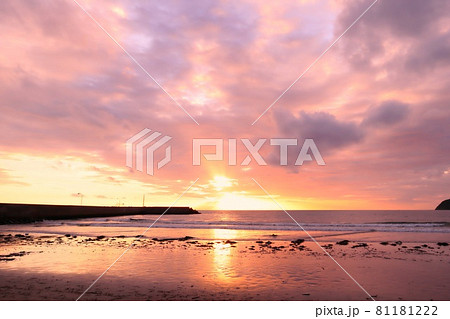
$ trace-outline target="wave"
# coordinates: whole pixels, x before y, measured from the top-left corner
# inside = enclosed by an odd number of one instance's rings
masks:
[[[344,223],[340,224],[322,223],[299,223],[305,230],[312,231],[367,231],[390,232],[427,232],[450,233],[450,228],[448,222],[389,222],[387,223],[364,223],[352,224]],[[292,231],[299,231],[299,226],[294,223],[278,223],[256,222],[232,221],[159,221],[151,227],[156,228],[213,229],[255,230]],[[102,227],[147,227],[153,223],[155,219],[139,218],[128,218],[130,219],[116,220],[100,219],[92,220],[85,220],[81,223],[76,221],[62,222],[67,225],[79,226]],[[49,221],[45,226],[50,226]]]

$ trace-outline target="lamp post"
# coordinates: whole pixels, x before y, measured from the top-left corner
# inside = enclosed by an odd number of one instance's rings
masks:
[[[81,193],[77,193],[77,196],[80,197],[80,204],[82,207],[83,201],[83,194]]]

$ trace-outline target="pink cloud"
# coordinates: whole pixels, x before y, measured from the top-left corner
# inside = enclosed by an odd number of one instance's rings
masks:
[[[124,143],[131,136],[146,127],[172,136],[173,160],[152,182],[179,187],[173,181],[179,179],[210,178],[212,169],[191,167],[191,140],[195,137],[241,138],[278,137],[282,135],[314,138],[326,157],[327,167],[322,168],[309,165],[295,171],[276,167],[252,167],[249,172],[217,163],[214,169],[244,180],[239,185],[256,191],[248,182],[252,174],[268,180],[282,196],[302,196],[324,199],[360,198],[363,203],[384,202],[386,207],[397,207],[419,197],[417,208],[430,207],[449,185],[448,170],[450,110],[448,106],[450,22],[440,1],[385,1],[377,4],[254,126],[250,125],[370,3],[366,1],[326,1],[294,3],[287,1],[272,3],[245,1],[237,3],[202,1],[189,2],[172,0],[161,3],[137,3],[132,1],[96,2],[80,2],[199,122],[199,127],[101,31],[78,7],[69,2],[46,3],[30,1],[2,2],[0,11],[2,51],[0,55],[0,145],[3,152],[44,156],[69,155],[97,165],[107,165],[112,169],[99,171],[99,175],[115,184],[125,179],[149,182],[148,176],[124,169]],[[7,180],[4,171],[1,178]]]

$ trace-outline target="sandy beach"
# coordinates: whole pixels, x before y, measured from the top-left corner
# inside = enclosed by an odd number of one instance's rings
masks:
[[[103,236],[89,236],[34,233],[2,232],[0,236],[1,253],[0,260],[0,300],[74,300],[135,240],[135,245],[98,282],[94,287],[83,296],[82,300],[369,300],[368,296],[313,242],[304,235],[290,241],[279,239],[276,233],[260,232],[254,236],[265,237],[261,240],[197,240],[192,231],[184,236],[174,238],[146,236],[136,241],[136,235]],[[332,256],[377,300],[450,300],[449,282],[450,248],[445,241],[430,240],[430,234],[421,235],[406,233],[324,234],[314,232],[323,248]],[[229,236],[234,231],[216,230],[217,238]],[[432,238],[444,239],[446,234],[436,234]]]

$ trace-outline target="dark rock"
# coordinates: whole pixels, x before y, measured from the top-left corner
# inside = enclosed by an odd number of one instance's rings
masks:
[[[160,239],[156,238],[152,238],[153,241],[164,242],[181,241],[186,241],[194,239],[194,237],[188,236],[184,236],[186,237],[176,238],[166,238]],[[135,237],[139,237],[141,236],[137,236]],[[193,242],[198,242],[196,241],[195,241]]]
[[[11,253],[7,256],[1,256],[4,257],[21,257],[30,253],[23,251],[21,251],[16,253]]]
[[[298,239],[290,242],[295,245],[299,245],[303,243],[305,240],[303,239]]]
[[[338,245],[348,245],[349,241],[347,240],[343,240],[335,243]]]
[[[236,241],[227,240],[226,239],[225,244],[228,244],[233,245],[231,244],[236,244]]]
[[[390,243],[388,242],[382,242],[379,244],[383,245],[387,245]]]
[[[7,255],[0,255],[0,261],[12,261],[16,259],[16,258],[13,257],[21,257],[25,255],[28,255],[30,252],[21,251],[16,253],[11,253]]]
[[[270,241],[266,241],[265,243],[261,244],[261,247],[274,248],[272,247],[271,246],[272,242]]]
[[[446,242],[438,242],[437,245],[440,246],[447,246],[450,245]]]
[[[213,246],[212,245],[204,244],[200,244],[196,245],[196,247],[203,248],[213,248]]]
[[[366,243],[360,243],[351,247],[352,248],[367,247],[368,247],[368,244]]]
[[[443,201],[434,209],[437,210],[450,210],[450,199],[448,199]]]
[[[184,236],[186,237],[178,238],[178,241],[184,241],[194,239],[194,237],[188,236]]]

